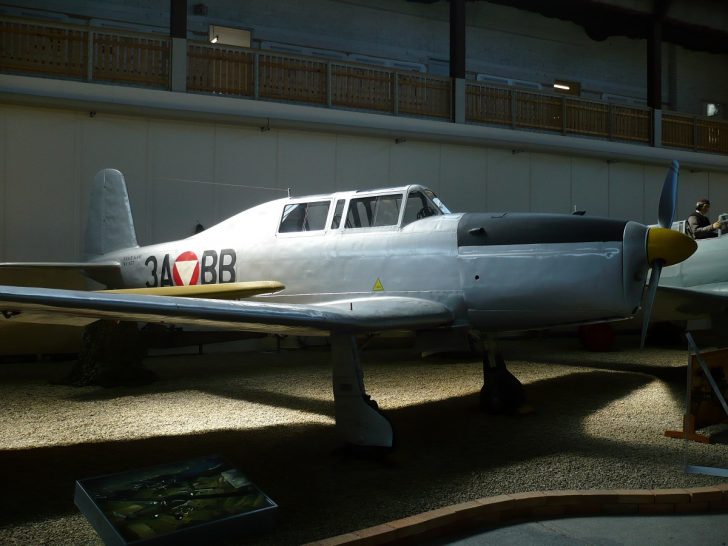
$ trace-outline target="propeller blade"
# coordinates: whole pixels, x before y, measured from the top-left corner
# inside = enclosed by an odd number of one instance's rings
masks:
[[[652,265],[652,266],[648,290],[643,308],[643,319],[640,345],[640,349],[644,348],[647,330],[650,322],[651,314],[662,268],[663,266],[663,262],[657,259]]]
[[[671,228],[674,219],[677,203],[678,181],[679,163],[677,160],[673,160],[664,182],[660,197],[658,213],[658,223],[660,227],[667,228]]]

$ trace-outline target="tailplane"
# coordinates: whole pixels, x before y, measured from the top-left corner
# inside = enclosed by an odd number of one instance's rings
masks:
[[[90,196],[85,245],[85,259],[94,259],[104,254],[125,248],[132,248],[138,246],[124,177],[120,171],[113,169],[103,169],[96,174],[93,180]]]

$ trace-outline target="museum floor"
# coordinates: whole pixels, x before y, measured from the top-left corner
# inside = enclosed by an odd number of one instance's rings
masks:
[[[619,349],[608,353],[586,353],[572,338],[547,338],[506,341],[503,348],[511,370],[524,384],[533,413],[515,417],[493,417],[478,411],[478,392],[482,383],[481,363],[475,359],[442,358],[421,360],[409,351],[368,350],[363,357],[367,389],[394,424],[398,442],[396,451],[380,461],[351,458],[336,449],[328,352],[319,348],[262,353],[153,356],[145,363],[161,377],[155,384],[136,388],[69,387],[49,384],[69,370],[70,363],[0,364],[0,464],[5,488],[0,501],[0,544],[100,544],[101,540],[73,504],[74,480],[210,454],[220,454],[243,471],[280,506],[276,529],[251,541],[230,537],[230,543],[297,544],[326,538],[457,503],[495,495],[543,490],[695,487],[725,483],[725,479],[683,473],[684,463],[728,467],[728,444],[700,445],[666,438],[663,431],[680,427],[684,404],[686,351],[677,349],[635,350],[636,340],[621,337]]]

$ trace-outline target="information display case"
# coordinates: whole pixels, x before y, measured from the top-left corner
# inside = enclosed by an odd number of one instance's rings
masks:
[[[219,456],[209,456],[194,459],[76,481],[74,502],[107,545],[152,545],[213,543],[227,539],[261,532],[273,526],[277,505],[245,476],[239,469],[233,467]]]

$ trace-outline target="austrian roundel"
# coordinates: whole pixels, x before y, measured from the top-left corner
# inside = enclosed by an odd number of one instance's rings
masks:
[[[194,252],[186,251],[179,255],[175,260],[172,274],[174,283],[176,286],[187,285],[197,285],[199,278],[200,268],[198,258]]]

